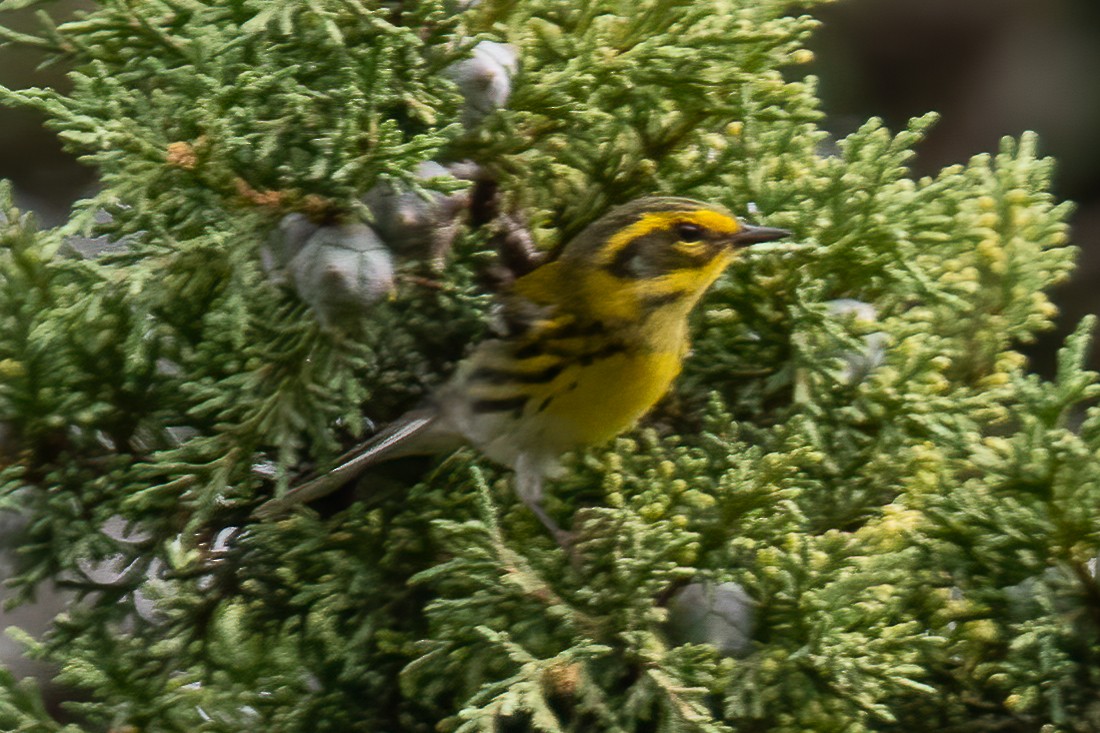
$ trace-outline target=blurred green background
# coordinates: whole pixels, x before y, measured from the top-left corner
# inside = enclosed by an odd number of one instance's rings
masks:
[[[982,152],[996,152],[1000,137],[1032,130],[1039,132],[1042,152],[1058,159],[1054,193],[1079,205],[1072,220],[1074,243],[1080,247],[1079,266],[1073,278],[1053,294],[1062,311],[1056,330],[1028,349],[1038,370],[1049,375],[1054,369],[1054,351],[1084,314],[1100,312],[1100,100],[1100,0],[850,0],[818,9],[824,26],[810,43],[817,56],[813,70],[821,79],[820,91],[830,131],[845,135],[870,116],[881,116],[896,130],[911,117],[933,109],[943,117],[919,149],[913,173],[923,176]],[[1100,350],[1094,342],[1090,368],[1100,368]]]
[[[1073,221],[1073,240],[1082,249],[1078,274],[1054,294],[1062,312],[1058,330],[1029,349],[1039,370],[1050,373],[1054,349],[1083,314],[1100,312],[1100,147],[1095,140],[1100,131],[1100,0],[847,0],[815,11],[825,24],[810,43],[817,56],[809,71],[819,77],[827,128],[841,136],[872,116],[882,116],[894,130],[902,127],[907,119],[932,109],[942,113],[942,120],[919,149],[914,172],[922,176],[981,152],[995,152],[1000,137],[1034,129],[1040,134],[1043,152],[1058,159],[1055,195],[1079,202]],[[0,176],[15,181],[21,205],[36,211],[46,224],[64,221],[68,205],[95,185],[89,172],[61,151],[52,133],[43,129],[41,117],[24,111],[0,109]],[[32,52],[4,47],[0,52],[0,83],[11,86],[65,84],[63,68],[36,69],[39,60]],[[56,18],[94,4],[83,0],[63,0],[50,6]],[[30,12],[0,13],[0,22],[25,28],[35,26]],[[1091,365],[1100,369],[1100,349],[1093,348]]]

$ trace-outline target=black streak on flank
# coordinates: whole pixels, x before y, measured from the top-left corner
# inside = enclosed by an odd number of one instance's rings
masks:
[[[545,355],[552,355],[568,359],[574,356],[576,349],[569,347],[563,348],[559,342],[580,338],[599,337],[607,334],[607,326],[597,321],[582,323],[570,321],[551,331],[536,334],[530,341],[515,349],[512,356],[519,361]]]
[[[576,362],[582,366],[586,366],[598,361],[626,351],[627,350],[621,343],[611,342],[594,351],[578,355]]]
[[[540,384],[551,381],[564,370],[566,364],[560,363],[549,366],[537,371],[528,372],[487,367],[480,367],[473,372],[470,378],[476,380],[482,380],[494,383]]]
[[[471,405],[472,411],[476,414],[480,414],[502,412],[514,412],[518,416],[522,411],[528,400],[524,395],[510,398],[475,400]]]
[[[520,347],[513,352],[513,357],[519,360],[529,359],[537,356],[543,353],[543,344],[538,341],[533,341]]]

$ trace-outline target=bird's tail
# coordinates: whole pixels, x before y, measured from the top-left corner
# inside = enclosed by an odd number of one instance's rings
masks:
[[[261,521],[277,517],[296,505],[313,501],[330,493],[359,475],[369,466],[403,456],[432,454],[457,447],[460,443],[451,430],[442,429],[439,412],[432,407],[409,412],[372,437],[356,446],[338,458],[334,468],[292,488],[282,495],[269,500],[254,510],[253,516]]]

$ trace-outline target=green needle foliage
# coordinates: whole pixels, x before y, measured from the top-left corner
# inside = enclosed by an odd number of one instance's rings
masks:
[[[0,89],[0,102],[42,109],[67,146],[97,171],[103,187],[61,229],[41,231],[0,192],[0,509],[22,518],[18,574],[6,581],[23,602],[50,581],[80,597],[26,653],[53,663],[71,701],[51,711],[31,683],[0,672],[0,729],[25,732],[180,731],[365,732],[1100,731],[1100,515],[1100,382],[1083,367],[1092,319],[1066,341],[1053,382],[1029,374],[1019,348],[1056,315],[1045,293],[1072,269],[1064,205],[1049,195],[1052,162],[1038,156],[1033,134],[927,179],[913,180],[906,166],[932,115],[894,135],[875,120],[830,148],[810,79],[789,81],[815,23],[780,0],[485,1],[251,0],[104,0],[85,15],[32,36],[1,30],[0,38],[40,48],[73,68],[71,91]],[[309,464],[323,466],[373,422],[392,419],[445,377],[490,317],[494,225],[465,225],[446,264],[402,262],[397,297],[365,311],[353,329],[324,329],[295,293],[270,281],[261,265],[261,246],[286,213],[302,212],[321,222],[366,217],[360,197],[383,180],[447,193],[455,182],[413,180],[418,163],[468,159],[498,183],[504,208],[527,213],[536,242],[550,249],[614,204],[657,191],[718,201],[750,219],[788,228],[801,248],[745,256],[711,292],[693,320],[694,352],[674,393],[630,435],[572,456],[547,505],[578,537],[567,554],[510,493],[510,475],[469,451],[381,468],[360,483],[361,498],[262,523],[248,513]],[[749,653],[733,659],[706,643],[679,644],[670,630],[669,598],[687,583],[736,583],[755,601]],[[462,124],[463,97],[445,70],[482,39],[514,44],[521,59],[508,104],[471,128]],[[68,238],[84,232],[118,243],[99,259],[79,257]],[[841,298],[874,305],[874,322],[829,306]]]

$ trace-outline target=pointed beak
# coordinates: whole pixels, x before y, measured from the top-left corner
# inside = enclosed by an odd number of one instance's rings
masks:
[[[783,229],[742,224],[741,228],[731,236],[730,243],[735,246],[743,246],[774,241],[786,237],[790,236],[790,232]]]

